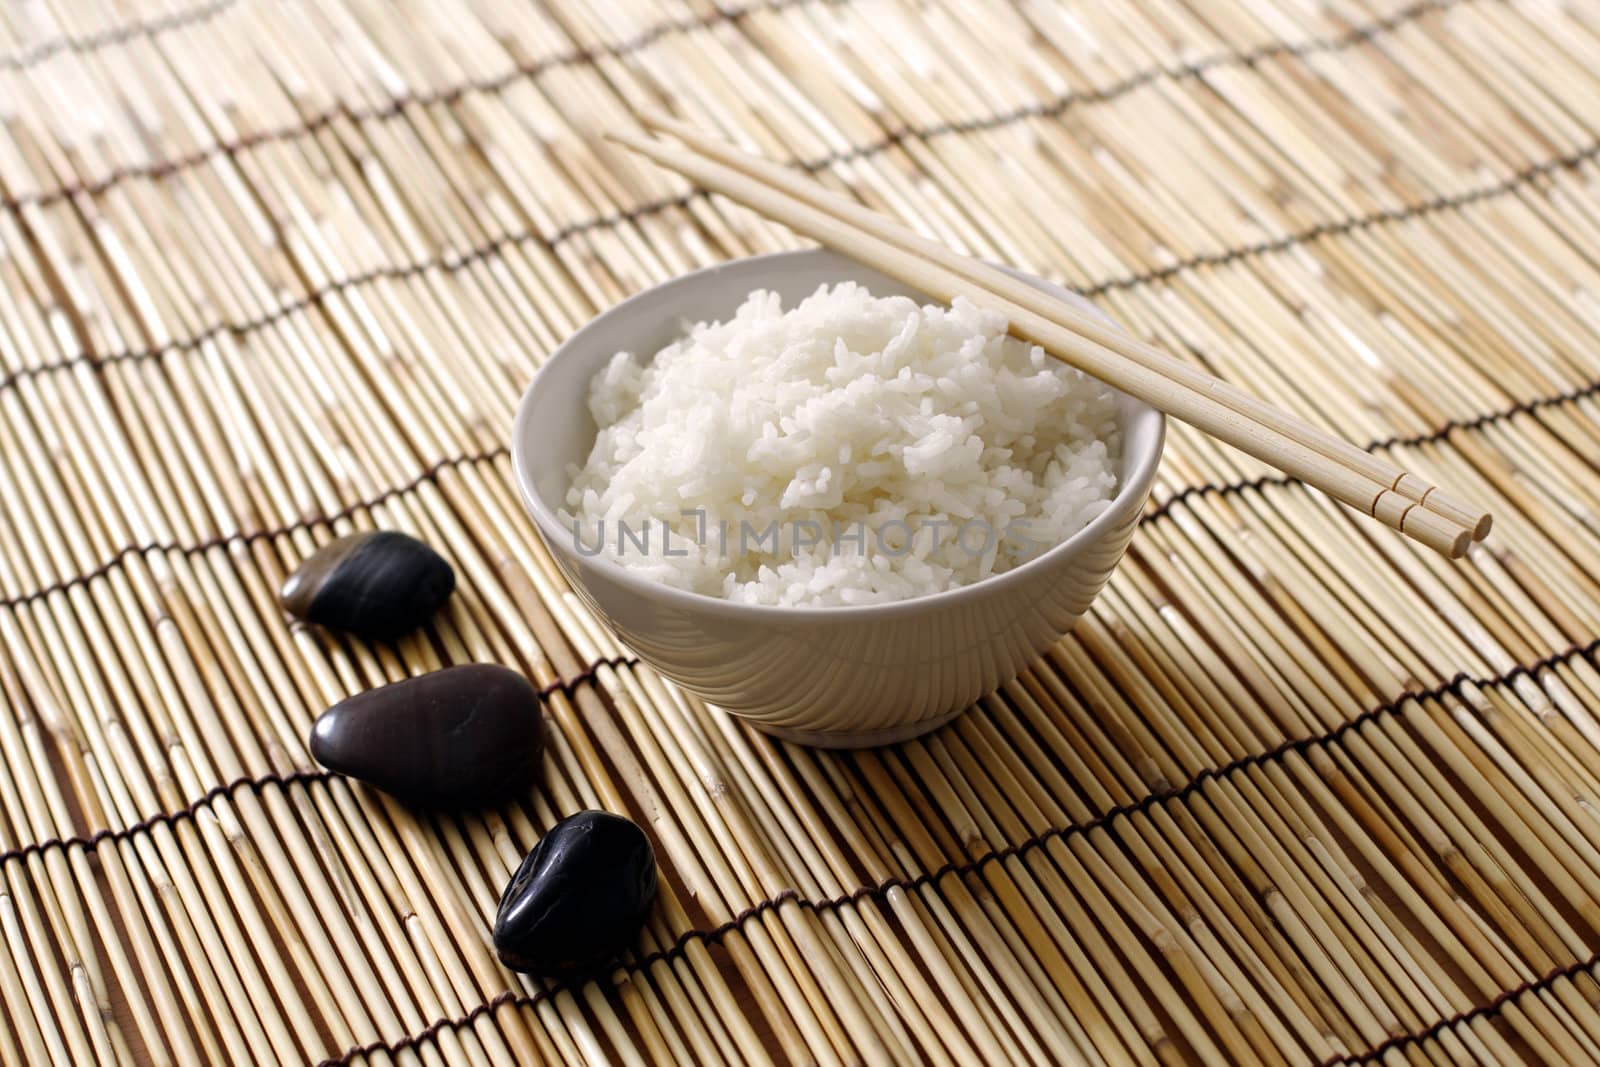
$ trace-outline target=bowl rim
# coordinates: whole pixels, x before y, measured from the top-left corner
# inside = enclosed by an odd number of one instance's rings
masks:
[[[1166,417],[1160,410],[1112,387],[1121,402],[1132,406],[1132,413],[1122,423],[1125,449],[1135,436],[1134,430],[1155,422],[1149,445],[1142,453],[1123,459],[1129,473],[1107,507],[1075,534],[1009,571],[956,588],[895,601],[862,605],[792,606],[742,603],[674,587],[639,575],[603,555],[583,557],[583,567],[593,567],[612,581],[647,599],[732,620],[803,623],[887,619],[955,606],[1004,594],[1046,573],[1102,538],[1132,509],[1142,508],[1162,456],[1166,434]],[[647,288],[598,313],[553,350],[535,374],[518,403],[509,447],[518,492],[553,556],[562,552],[548,542],[567,531],[535,488],[533,474],[524,460],[535,396],[548,367],[582,347],[584,336],[604,319],[625,314],[659,291],[688,283],[702,276],[733,272],[774,261],[849,257],[822,246],[735,258],[682,274]],[[996,264],[1024,281],[1038,284],[1055,294],[1077,295],[1058,284],[1017,269]]]

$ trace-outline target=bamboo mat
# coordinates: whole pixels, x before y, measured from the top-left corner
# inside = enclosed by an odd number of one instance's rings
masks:
[[[1140,0],[1130,3],[969,0],[523,0],[517,3],[348,0],[34,0],[0,7],[0,1025],[0,1062],[273,1063],[1351,1063],[1600,1062],[1600,479],[1600,5],[1576,0]],[[924,741],[849,755],[777,745],[679,692],[630,658],[565,589],[513,496],[505,441],[516,397],[551,347],[600,308],[678,272],[797,239],[596,140],[638,105],[663,106],[805,169],[956,247],[1039,271],[1085,291],[1130,328],[1493,508],[1492,538],[1455,566],[1176,425],[1148,519],[1092,615],[1023,677]],[[344,694],[456,661],[515,663],[548,692],[548,786],[518,806],[457,816],[419,814],[316,769],[304,746],[310,721]],[[636,954],[600,982],[547,986],[500,969],[486,937],[500,887],[541,831],[567,812],[602,804],[648,825],[664,869],[663,895]],[[446,618],[394,649],[287,625],[273,593],[298,560],[339,532],[401,528],[441,547],[462,579]]]

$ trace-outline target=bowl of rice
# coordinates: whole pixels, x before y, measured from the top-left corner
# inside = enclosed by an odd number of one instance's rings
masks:
[[[1006,332],[1005,319],[963,300],[936,306],[890,278],[828,250],[807,250],[746,258],[692,273],[643,292],[595,318],[551,355],[520,402],[511,452],[521,495],[545,544],[579,596],[644,660],[689,692],[786,740],[837,748],[885,744],[933,730],[1009,680],[1071,628],[1098,594],[1126,550],[1154,479],[1166,428],[1160,412],[1066,366]],[[1019,273],[1029,284],[1093,310],[1077,295]]]

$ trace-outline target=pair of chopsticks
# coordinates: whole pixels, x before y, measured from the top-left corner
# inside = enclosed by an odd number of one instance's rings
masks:
[[[1454,559],[1489,532],[1491,515],[1459,501],[1422,478],[1234,387],[982,262],[958,254],[771,161],[745,153],[680,121],[649,113],[640,119],[651,130],[675,137],[685,147],[621,131],[607,137],[700,184],[946,303],[960,296],[1007,316],[1012,334],[1042,347],[1050,355],[1234,446]]]

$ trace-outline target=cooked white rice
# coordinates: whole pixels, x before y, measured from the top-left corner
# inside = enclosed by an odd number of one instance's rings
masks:
[[[908,297],[875,298],[858,284],[823,287],[786,314],[774,292],[754,291],[728,323],[698,324],[648,361],[620,352],[593,378],[588,404],[600,431],[585,466],[573,469],[563,520],[586,554],[602,553],[644,576],[698,593],[749,603],[836,606],[900,600],[966,585],[1012,568],[1083,528],[1114,496],[1120,447],[1113,392],[1006,333],[1006,319],[958,299],[953,307],[921,306]]]

